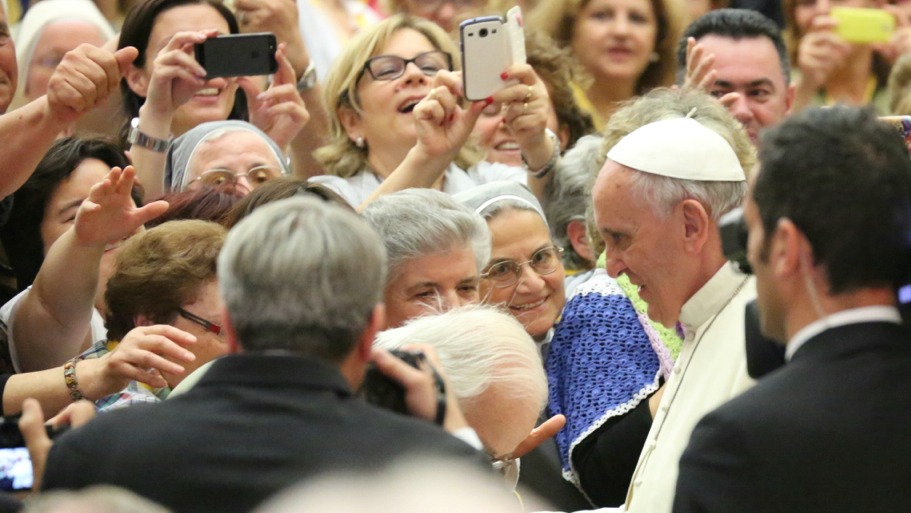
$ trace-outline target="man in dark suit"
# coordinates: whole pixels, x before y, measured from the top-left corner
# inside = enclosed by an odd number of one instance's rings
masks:
[[[119,485],[180,512],[246,512],[285,486],[330,470],[373,470],[404,455],[421,452],[479,463],[477,452],[432,423],[374,408],[351,395],[363,380],[375,332],[385,324],[381,300],[385,276],[385,255],[377,235],[354,214],[310,198],[293,198],[258,209],[230,232],[218,261],[218,280],[226,308],[219,329],[234,353],[215,362],[197,385],[185,395],[150,407],[135,407],[103,415],[57,439],[50,451],[44,476],[45,489],[80,488],[99,483]],[[442,406],[432,386],[433,377],[383,352],[375,356],[377,366],[406,385],[406,402],[414,415],[433,420]],[[468,426],[452,400],[442,424],[450,431]]]
[[[786,364],[760,381],[757,386],[705,416],[697,426],[681,459],[674,512],[756,512],[905,511],[911,503],[911,436],[907,435],[911,420],[911,337],[902,324],[896,305],[896,288],[908,279],[911,256],[911,166],[905,146],[894,129],[878,121],[869,111],[839,107],[800,113],[763,135],[760,153],[761,168],[743,207],[748,232],[747,254],[756,277],[762,332],[786,344]]]

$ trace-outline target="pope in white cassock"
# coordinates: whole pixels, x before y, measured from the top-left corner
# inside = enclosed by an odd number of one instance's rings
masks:
[[[648,316],[666,326],[681,329],[685,340],[672,373],[659,393],[663,393],[628,492],[625,510],[638,513],[667,513],[671,511],[679,459],[699,418],[753,384],[747,373],[744,340],[744,306],[756,296],[753,279],[738,272],[723,256],[717,219],[741,203],[747,188],[745,174],[733,149],[721,135],[688,117],[653,122],[632,132],[612,148],[593,188],[596,225],[606,244],[606,268],[613,278],[625,273],[648,304]]]

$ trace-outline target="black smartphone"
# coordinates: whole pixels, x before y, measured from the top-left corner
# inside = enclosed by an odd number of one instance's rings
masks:
[[[279,67],[275,58],[277,43],[274,33],[260,33],[223,35],[211,38],[200,44],[195,45],[195,58],[207,73],[205,78],[266,75],[275,73]]]
[[[26,491],[31,489],[33,484],[33,472],[30,457],[24,440],[18,426],[19,416],[5,416],[0,418],[0,490],[7,492]],[[65,427],[56,428],[47,425],[47,433],[50,438],[54,438],[69,428]]]

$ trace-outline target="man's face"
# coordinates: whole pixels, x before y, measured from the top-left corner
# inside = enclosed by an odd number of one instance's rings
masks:
[[[745,197],[743,208],[745,222],[749,233],[747,248],[747,256],[756,279],[757,295],[757,301],[759,308],[762,333],[767,337],[782,341],[786,340],[783,316],[782,297],[777,288],[769,261],[769,250],[758,207],[753,200],[751,185],[750,193]]]
[[[743,125],[754,144],[758,141],[758,135],[761,129],[779,123],[789,113],[793,97],[793,88],[788,86],[780,62],[778,54],[772,41],[765,37],[738,39],[714,35],[705,35],[697,43],[705,48],[705,54],[715,54],[714,68],[717,73],[717,78],[709,91],[713,96],[720,97],[728,93],[737,92],[741,97],[729,107],[729,112]]]
[[[652,206],[631,189],[631,182],[636,171],[607,159],[596,181],[593,191],[595,218],[598,229],[605,242],[606,268],[610,276],[615,278],[625,273],[632,284],[639,286],[639,294],[648,304],[648,314],[650,318],[670,328],[677,322],[682,306],[689,297],[686,259],[683,244],[684,226],[676,207],[669,215],[659,215]]]
[[[14,44],[11,36],[6,13],[1,2],[0,5],[0,114],[5,113],[12,101],[15,94],[18,77],[18,71]]]

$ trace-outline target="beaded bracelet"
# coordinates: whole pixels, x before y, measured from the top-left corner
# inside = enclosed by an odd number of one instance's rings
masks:
[[[78,401],[84,398],[84,397],[78,387],[78,382],[75,371],[76,362],[80,361],[78,357],[74,357],[66,362],[64,366],[64,379],[69,391],[70,396],[73,401]]]

